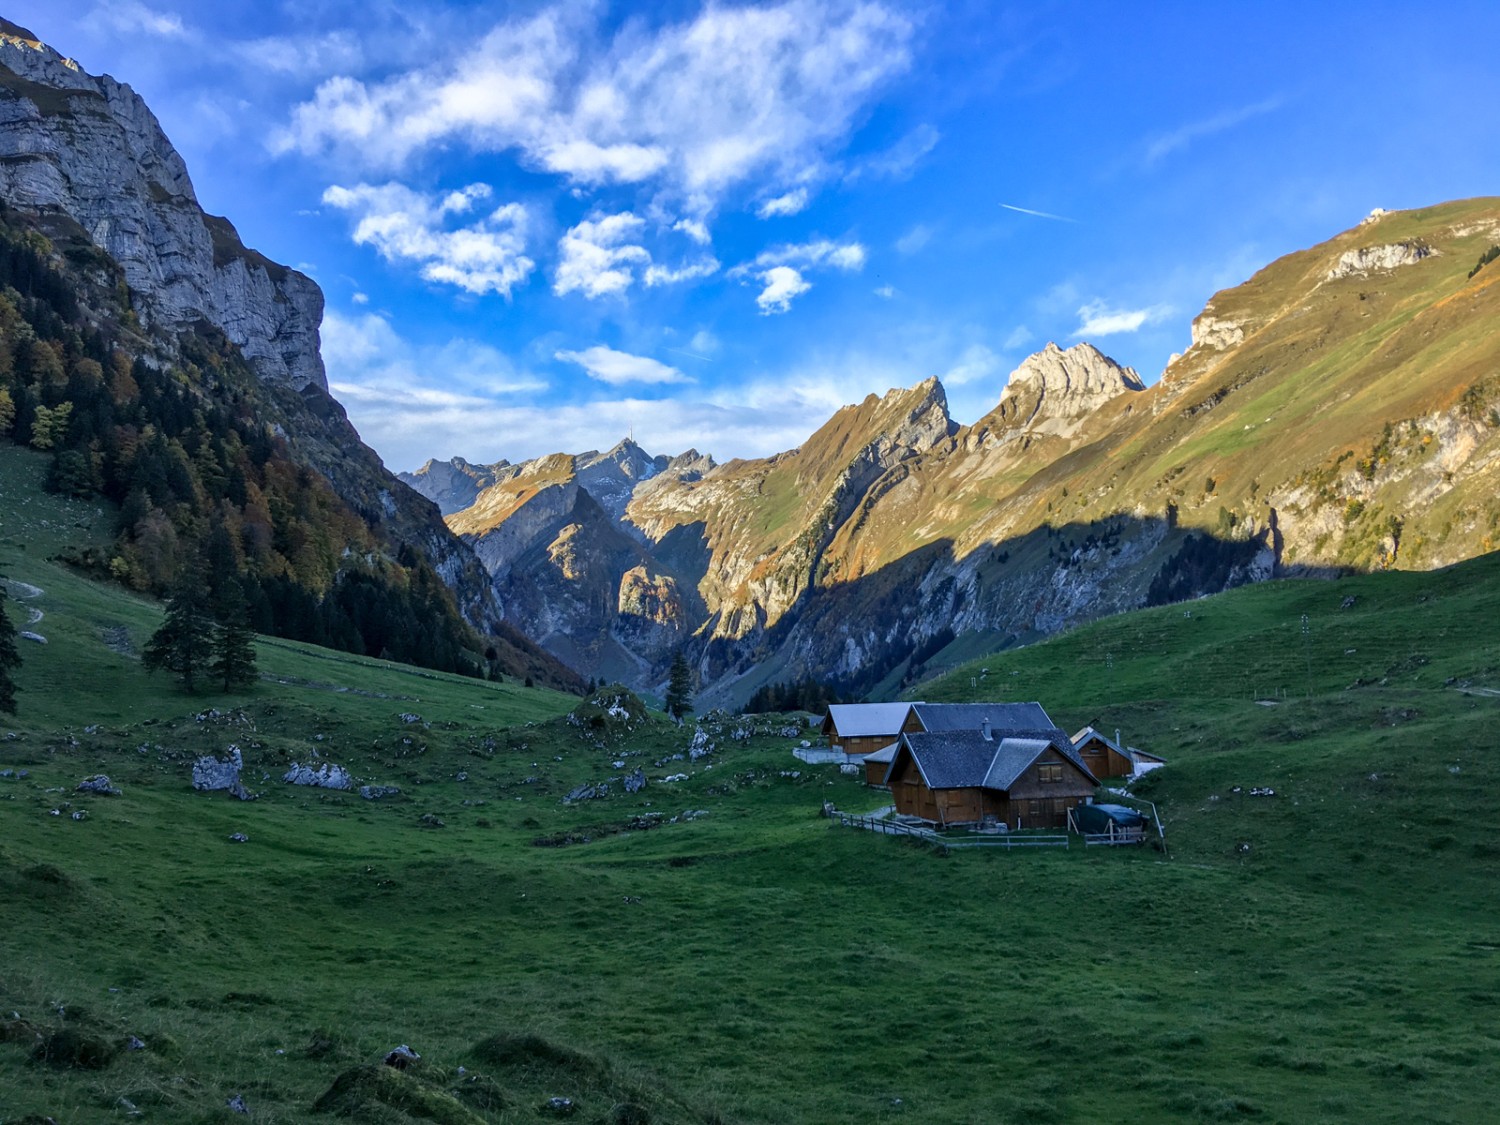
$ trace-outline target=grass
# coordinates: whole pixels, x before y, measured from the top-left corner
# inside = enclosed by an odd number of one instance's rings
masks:
[[[656,717],[627,729],[566,722],[567,697],[403,669],[279,641],[260,643],[265,681],[243,698],[186,697],[101,641],[100,629],[124,628],[136,648],[158,618],[154,605],[84,581],[17,544],[15,505],[0,507],[0,572],[35,586],[48,646],[26,645],[18,716],[1,724],[0,869],[0,1123],[42,1113],[63,1122],[126,1119],[187,1123],[244,1120],[225,1105],[237,1094],[263,1123],[332,1119],[514,1123],[554,1120],[549,1098],[572,1098],[582,1122],[919,1122],[1484,1121],[1497,1097],[1493,1055],[1500,1042],[1500,849],[1489,830],[1500,773],[1493,754],[1500,644],[1482,625],[1500,618],[1500,557],[1440,572],[1269,584],[1190,604],[1112,618],[1046,643],[987,656],[915,692],[926,699],[1040,699],[1060,723],[1114,728],[1170,762],[1137,787],[1163,810],[1173,851],[937,852],[909,841],[838,828],[815,814],[824,799],[858,812],[880,802],[854,780],[797,762],[777,719],[737,740],[739,720],[710,718],[711,756],[682,760],[691,734]],[[403,793],[385,802],[280,784],[284,764],[317,755]],[[254,803],[190,789],[193,756],[241,746]],[[97,1070],[34,1059],[38,1038],[106,1044],[109,1062]],[[567,805],[569,790],[641,767],[651,783],[642,792]],[[401,1042],[423,1056],[407,1073],[377,1066]],[[108,772],[121,797],[77,794],[79,779]]]

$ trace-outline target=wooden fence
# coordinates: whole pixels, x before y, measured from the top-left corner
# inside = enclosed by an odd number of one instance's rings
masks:
[[[856,815],[836,811],[832,814],[841,825],[889,835],[906,835],[946,848],[985,847],[1067,847],[1070,841],[1067,835],[1043,835],[998,833],[994,835],[957,837],[941,835],[931,829],[911,825],[891,819]]]

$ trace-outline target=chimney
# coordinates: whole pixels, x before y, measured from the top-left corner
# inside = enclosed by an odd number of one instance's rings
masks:
[[[1120,728],[1115,728],[1115,742],[1118,749],[1123,750],[1123,743],[1121,737],[1121,732]]]
[[[990,721],[987,717],[982,720],[981,733],[984,741],[992,741],[992,730]]]

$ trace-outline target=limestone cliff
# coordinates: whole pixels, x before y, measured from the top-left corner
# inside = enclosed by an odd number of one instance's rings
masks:
[[[185,164],[142,99],[130,87],[108,76],[93,76],[9,21],[0,24],[0,195],[19,209],[66,214],[123,268],[141,320],[147,327],[176,331],[203,320],[221,329],[264,378],[327,390],[319,350],[323,297],[317,286],[305,276],[244,247],[229,220],[206,215],[199,206]]]

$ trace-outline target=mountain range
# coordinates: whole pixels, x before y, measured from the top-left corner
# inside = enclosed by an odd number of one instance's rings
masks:
[[[1403,212],[1377,211],[1324,244],[1277,259],[1243,284],[1216,294],[1192,324],[1192,343],[1151,386],[1089,344],[1048,345],[1013,371],[993,410],[970,426],[955,424],[936,378],[840,409],[799,448],[768,458],[717,463],[695,452],[655,458],[628,440],[608,451],[485,466],[433,461],[401,479],[443,504],[447,521],[488,567],[507,617],[581,673],[658,687],[675,650],[690,652],[709,700],[736,704],[770,682],[815,678],[853,694],[893,692],[929,670],[983,650],[1047,635],[1100,615],[1276,576],[1391,567],[1434,568],[1495,549],[1500,523],[1500,286],[1490,249],[1500,243],[1500,199],[1476,199]]]

